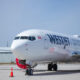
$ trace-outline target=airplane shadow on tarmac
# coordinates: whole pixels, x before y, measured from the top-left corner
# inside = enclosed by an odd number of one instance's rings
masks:
[[[62,75],[71,74],[80,73],[80,70],[59,70],[55,72],[56,71],[52,71],[42,70],[38,70],[34,71],[35,74],[32,76],[38,76],[51,75]],[[35,73],[36,72],[41,72],[39,73]]]

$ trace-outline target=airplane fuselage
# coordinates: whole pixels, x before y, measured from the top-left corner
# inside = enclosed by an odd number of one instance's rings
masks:
[[[72,36],[68,36],[61,34],[48,31],[44,30],[27,30],[29,31],[25,31],[17,35],[14,40],[12,44],[12,47],[11,47],[14,54],[17,58],[21,60],[25,60],[30,62],[34,62],[37,63],[41,61],[42,62],[54,62],[69,61],[76,60],[80,59],[80,58],[77,57],[80,57],[80,38]]]

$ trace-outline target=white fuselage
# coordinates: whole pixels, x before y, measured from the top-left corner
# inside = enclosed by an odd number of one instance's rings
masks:
[[[25,31],[17,35],[14,40],[12,44],[11,48],[15,56],[19,59],[33,62],[37,62],[36,63],[40,61],[46,62],[50,62],[65,61],[72,60],[74,56],[80,56],[80,38],[79,38],[72,36],[66,36],[62,34],[54,33],[49,31],[43,30],[27,30],[29,31]]]

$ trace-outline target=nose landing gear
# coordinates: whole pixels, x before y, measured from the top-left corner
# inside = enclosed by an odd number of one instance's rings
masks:
[[[25,76],[26,75],[33,75],[33,70],[29,68],[26,70]]]
[[[29,66],[26,70],[25,76],[26,75],[33,75],[33,71],[31,67]]]

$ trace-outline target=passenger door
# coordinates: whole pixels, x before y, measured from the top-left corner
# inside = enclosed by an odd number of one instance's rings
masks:
[[[49,47],[49,40],[46,36],[44,39],[44,49],[48,49]]]

